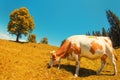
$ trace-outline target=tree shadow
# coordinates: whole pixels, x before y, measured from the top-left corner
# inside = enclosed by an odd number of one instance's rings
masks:
[[[9,40],[9,41],[17,43],[24,44],[28,43],[29,42],[24,42],[20,41],[16,42],[18,41]]]
[[[92,70],[93,69],[80,68],[79,71],[79,75],[77,76],[82,77],[87,77],[92,75],[96,75],[96,71]],[[71,72],[74,76],[75,72],[76,66],[71,65],[67,65],[61,64],[60,70],[61,69],[66,69],[64,70]],[[56,65],[55,67],[57,67]]]

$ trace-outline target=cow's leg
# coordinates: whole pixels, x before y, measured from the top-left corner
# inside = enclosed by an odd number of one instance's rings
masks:
[[[107,61],[101,61],[101,66],[97,72],[97,75],[99,75],[103,68],[106,62]]]
[[[75,77],[78,77],[80,65],[79,59],[80,60],[78,55],[73,53],[76,61],[76,66]]]
[[[76,66],[75,77],[78,77],[79,73],[80,62],[78,61],[76,61]]]
[[[68,57],[65,59],[67,59],[66,62],[67,65],[70,65],[70,62]]]
[[[113,54],[111,54],[110,59],[113,65],[114,69],[114,74],[112,75],[116,75],[117,74],[116,61],[116,60]]]
[[[58,69],[60,69],[61,62],[61,58],[59,58],[58,63]]]
[[[58,66],[58,70],[59,68],[60,70],[61,60],[59,60]]]
[[[108,55],[113,65],[114,69],[114,74],[112,75],[116,75],[117,74],[116,61],[114,53],[115,55],[115,53],[113,48],[107,48],[108,50],[109,55],[108,53]]]
[[[97,72],[97,75],[99,75],[102,70],[103,69],[106,62],[107,55],[104,54],[101,58],[101,66]]]

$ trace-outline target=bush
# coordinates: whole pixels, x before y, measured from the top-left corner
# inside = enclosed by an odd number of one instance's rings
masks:
[[[31,34],[30,36],[29,34],[28,41],[29,42],[36,43],[36,35],[35,34]]]

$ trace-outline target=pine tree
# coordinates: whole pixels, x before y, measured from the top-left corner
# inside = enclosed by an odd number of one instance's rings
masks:
[[[61,43],[60,47],[61,46],[62,46],[66,40],[65,38]]]
[[[93,30],[92,35],[95,36],[96,36],[95,32]]]
[[[102,31],[102,36],[108,36],[108,34],[105,28],[103,26]]]
[[[103,35],[99,32],[101,31],[93,31],[92,34],[94,36],[101,36]]]
[[[113,43],[113,46],[116,47],[120,46],[120,20],[119,19],[112,11],[109,10],[107,11],[106,12],[107,17],[109,24],[110,22],[109,35]]]
[[[99,32],[101,31],[96,31],[95,34],[96,32],[96,36],[101,36],[103,35]]]
[[[86,35],[90,36],[90,32],[87,32]]]

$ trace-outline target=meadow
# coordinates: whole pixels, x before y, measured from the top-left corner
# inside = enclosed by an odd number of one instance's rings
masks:
[[[58,47],[51,45],[45,44],[27,43],[19,43],[12,41],[4,40],[0,40],[0,80],[116,80],[120,79],[120,48],[115,50],[117,54],[118,58],[117,64],[118,74],[115,76],[111,75],[113,74],[113,67],[108,58],[107,63],[104,68],[100,75],[96,75],[96,71],[100,66],[101,62],[100,59],[94,60],[93,61],[85,58],[82,58],[80,62],[80,66],[79,77],[75,78],[74,76],[75,68],[75,62],[72,61],[71,60],[69,65],[67,64],[67,60],[65,59],[63,59],[61,63],[62,63],[60,70],[57,69],[57,67],[55,67],[48,69],[47,66],[48,62],[49,64],[50,57],[50,53],[48,53],[52,50],[57,50],[58,48]]]

